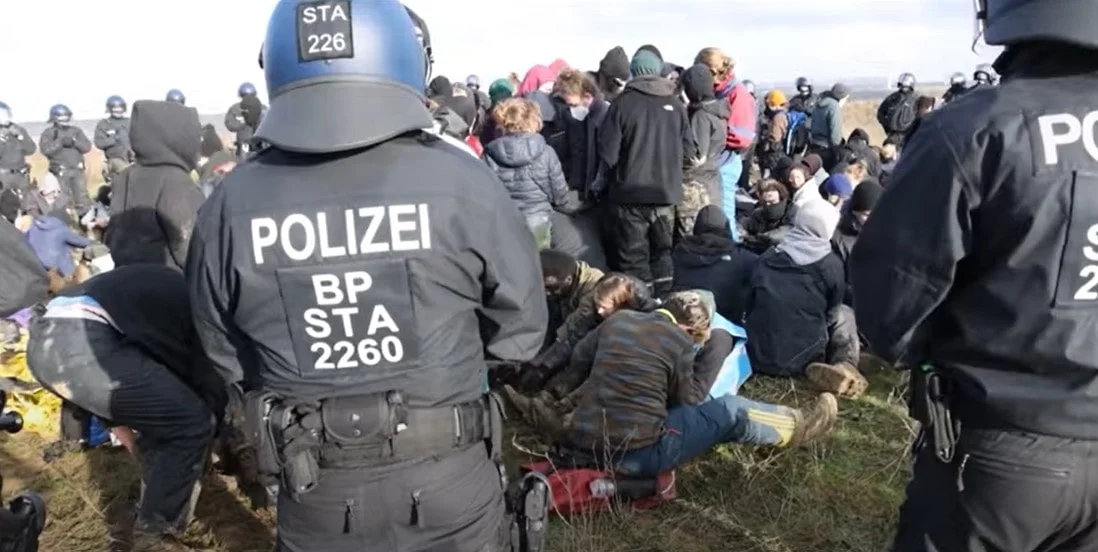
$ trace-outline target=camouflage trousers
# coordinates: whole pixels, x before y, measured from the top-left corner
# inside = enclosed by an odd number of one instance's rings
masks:
[[[676,242],[692,233],[696,218],[701,209],[710,204],[710,198],[705,186],[701,183],[696,181],[688,181],[683,184],[683,198],[675,207],[675,231],[674,236]]]

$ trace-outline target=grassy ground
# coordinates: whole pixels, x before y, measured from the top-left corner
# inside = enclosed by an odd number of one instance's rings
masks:
[[[871,393],[861,400],[841,403],[841,425],[829,439],[804,449],[786,450],[725,446],[677,472],[678,501],[647,512],[620,511],[551,522],[549,550],[560,552],[620,552],[633,551],[842,552],[882,550],[892,531],[907,475],[907,447],[913,433],[902,406],[899,376],[890,372],[873,375]],[[34,489],[47,497],[50,519],[42,541],[44,551],[89,552],[126,551],[133,505],[139,491],[134,461],[118,450],[95,450],[88,453],[71,453],[48,465],[40,459],[44,440],[29,433],[0,438],[0,461],[6,498],[22,489]],[[196,550],[236,552],[269,551],[272,544],[271,511],[253,511],[229,479],[213,476],[206,481],[195,524],[178,545],[166,545],[165,552]],[[786,380],[756,378],[742,391],[748,397],[791,405],[810,405],[814,396],[802,385]],[[513,464],[529,458],[514,450],[509,456]]]

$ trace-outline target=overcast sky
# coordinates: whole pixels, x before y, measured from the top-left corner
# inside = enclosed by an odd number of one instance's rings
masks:
[[[925,81],[942,81],[955,71],[970,73],[976,64],[994,59],[995,51],[982,44],[972,53],[972,10],[967,0],[406,0],[428,23],[433,37],[437,73],[458,80],[473,72],[488,80],[560,57],[577,67],[592,68],[609,48],[621,44],[629,54],[645,42],[657,45],[668,60],[687,65],[702,46],[721,46],[737,60],[737,75],[759,81],[791,81],[803,73],[826,85],[839,77],[880,77],[882,81],[909,70]],[[130,101],[141,98],[162,99],[169,88],[180,88],[202,113],[223,112],[235,99],[235,90],[242,81],[252,81],[264,92],[263,77],[256,63],[268,16],[277,0],[4,0],[4,31],[0,33],[0,51],[5,53],[5,74],[0,84],[0,100],[11,105],[17,120],[45,120],[50,105],[66,102],[80,118],[100,117],[106,96],[118,93]],[[51,37],[80,37],[76,42]]]

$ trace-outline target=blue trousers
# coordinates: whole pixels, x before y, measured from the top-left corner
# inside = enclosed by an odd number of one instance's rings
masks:
[[[664,435],[656,444],[625,452],[616,470],[621,474],[637,477],[653,477],[707,453],[716,445],[726,443],[782,446],[790,441],[794,428],[792,408],[754,401],[735,395],[726,395],[697,405],[684,405],[670,409]]]
[[[736,201],[738,186],[743,170],[743,162],[741,156],[733,150],[725,150],[721,155],[718,162],[719,166],[718,171],[721,177],[722,189],[722,211],[735,228],[736,214]]]

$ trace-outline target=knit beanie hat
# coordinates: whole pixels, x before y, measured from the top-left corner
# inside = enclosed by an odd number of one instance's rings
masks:
[[[639,52],[648,52],[656,56],[662,63],[663,59],[664,59],[660,50],[655,46],[651,44],[645,44],[638,48],[634,55],[634,59]]]
[[[775,109],[787,105],[788,101],[786,96],[782,91],[775,89],[767,93],[765,97],[765,102],[768,107]]]
[[[514,87],[510,80],[506,79],[496,79],[490,86],[488,92],[490,99],[493,104],[497,103],[512,96],[514,92]]]
[[[663,63],[661,59],[654,54],[645,50],[640,50],[633,58],[630,65],[630,71],[633,77],[652,76],[658,76],[663,68]]]
[[[844,174],[840,173],[830,175],[823,185],[830,196],[836,196],[845,200],[851,197],[853,191],[853,186],[849,178]]]
[[[850,202],[850,207],[853,212],[871,212],[883,193],[884,189],[875,179],[867,179],[857,186],[852,195]]]

